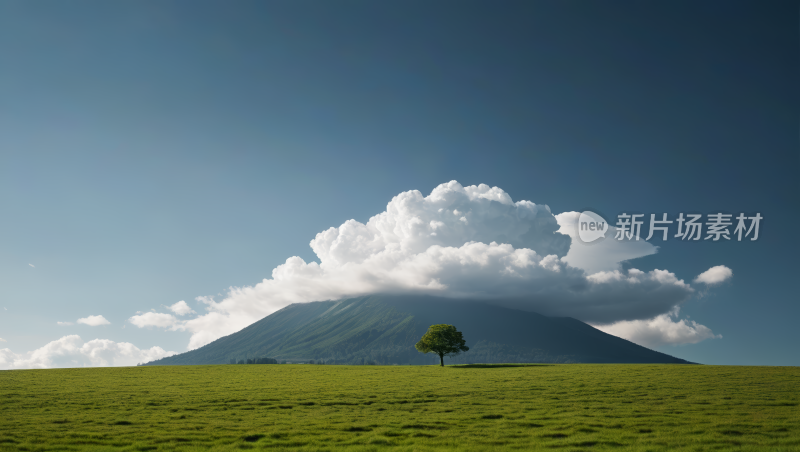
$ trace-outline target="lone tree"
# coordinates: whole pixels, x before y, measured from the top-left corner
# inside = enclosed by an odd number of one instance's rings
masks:
[[[443,368],[443,360],[444,356],[455,356],[470,349],[465,344],[462,333],[458,331],[454,326],[446,324],[431,325],[428,330],[414,347],[419,351],[423,353],[434,353],[440,356],[440,364]]]

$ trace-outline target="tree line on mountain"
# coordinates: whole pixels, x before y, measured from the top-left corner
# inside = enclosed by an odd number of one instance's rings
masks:
[[[291,363],[300,364],[317,364],[321,365],[326,363],[323,359],[314,360],[307,360],[309,361],[301,360],[289,361],[285,360],[279,361],[277,359],[265,357],[260,358],[242,359],[231,358],[228,364],[293,364]]]
[[[242,359],[237,361],[234,357],[230,359],[230,364],[278,364],[278,361],[276,359],[265,357],[260,357],[262,358]]]

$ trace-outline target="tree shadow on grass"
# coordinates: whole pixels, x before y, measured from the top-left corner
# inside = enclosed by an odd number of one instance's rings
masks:
[[[533,367],[552,366],[555,364],[536,364],[532,363],[528,364],[474,364],[452,365],[446,367],[463,369],[466,368],[494,368],[517,367]]]

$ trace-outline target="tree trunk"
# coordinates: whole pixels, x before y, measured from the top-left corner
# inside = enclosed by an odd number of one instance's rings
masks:
[[[440,357],[440,366],[443,367],[443,356],[445,355],[441,354],[439,355]]]

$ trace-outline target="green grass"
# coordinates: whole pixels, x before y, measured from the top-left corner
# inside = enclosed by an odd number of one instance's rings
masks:
[[[435,366],[232,365],[0,371],[0,450],[225,450],[248,449],[291,450],[513,450],[743,450],[800,451],[800,367],[729,367],[682,365],[572,365],[480,365],[439,368]]]

